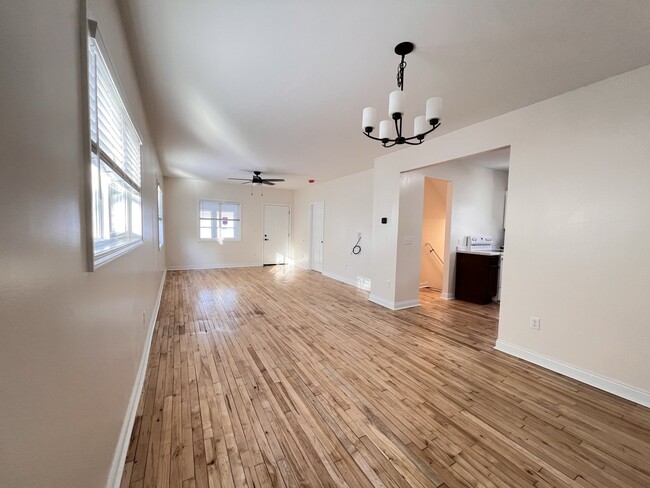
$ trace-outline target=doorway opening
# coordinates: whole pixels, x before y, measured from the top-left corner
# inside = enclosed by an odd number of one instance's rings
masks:
[[[450,199],[451,193],[451,183],[445,180],[429,177],[424,177],[424,184],[421,252],[420,271],[420,288],[428,288],[439,292],[443,290],[445,267],[445,261],[444,257],[448,255],[449,239],[449,229],[451,205]]]
[[[454,299],[456,287],[456,265],[458,252],[473,252],[475,249],[464,249],[469,236],[490,236],[491,251],[505,255],[506,225],[505,200],[509,183],[510,147],[503,147],[488,151],[431,165],[403,173],[400,180],[398,268],[396,278],[396,286],[400,291],[397,302],[409,305],[419,303],[420,289],[441,299]],[[508,278],[503,265],[508,260],[505,256],[499,263],[499,284]],[[500,301],[500,286],[494,291],[492,280],[488,292],[494,301]],[[413,252],[413,243],[420,244],[420,252]],[[429,290],[440,289],[439,294]],[[441,228],[445,229],[443,238]]]
[[[309,269],[323,273],[324,249],[324,202],[322,201],[310,203],[310,242],[309,265]]]

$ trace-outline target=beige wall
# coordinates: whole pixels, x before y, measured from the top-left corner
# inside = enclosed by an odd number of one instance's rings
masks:
[[[425,177],[424,182],[424,193],[422,223],[422,235],[420,263],[420,286],[427,286],[437,290],[442,290],[443,284],[444,265],[446,244],[447,198],[448,182],[443,180]],[[427,243],[431,245],[436,252],[432,252]],[[436,253],[440,258],[436,257]]]
[[[144,245],[93,272],[86,272],[84,170],[89,163],[81,137],[87,120],[82,111],[80,35],[81,2],[74,0],[51,2],[25,1],[4,3],[0,20],[0,43],[2,47],[0,137],[0,315],[0,487],[100,487],[105,485],[134,387],[163,270],[165,253],[158,250],[155,226],[155,181],[159,172],[123,34],[113,2],[93,0],[93,9],[126,96],[128,108],[143,138],[143,214]]]
[[[650,65],[433,139],[423,145],[383,156],[375,161],[372,297],[394,304],[399,292],[391,286],[404,270],[397,266],[398,226],[395,219],[400,199],[400,173],[501,147],[511,146],[508,198],[507,255],[504,261],[499,344],[514,353],[650,405],[650,362],[648,358],[650,302],[650,258],[643,243],[650,240],[650,176],[648,132],[650,125]],[[541,317],[541,331],[529,328],[529,316]],[[375,217],[382,215],[392,216],[391,224],[383,227]]]
[[[344,282],[366,289],[370,288],[370,277],[372,237],[372,185],[373,171],[369,170],[327,182],[314,184],[296,191],[295,196],[296,206],[294,216],[294,258],[297,264],[304,267],[309,267],[310,210],[309,203],[323,200],[325,221],[323,274]],[[352,254],[352,247],[357,243],[357,233],[361,233],[361,253],[357,255]]]
[[[265,187],[263,197],[260,187],[253,187],[253,196],[250,185],[219,183],[197,180],[173,178],[165,178],[165,192],[164,196],[166,224],[165,234],[167,262],[168,269],[201,268],[245,266],[262,266],[263,254],[263,225],[264,203],[286,204],[293,206],[293,191]],[[241,241],[226,241],[222,242],[199,240],[198,231],[198,206],[201,199],[241,202],[242,208],[242,220]]]

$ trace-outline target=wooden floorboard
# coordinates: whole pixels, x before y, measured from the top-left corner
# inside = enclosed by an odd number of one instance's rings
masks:
[[[366,292],[293,266],[168,272],[145,379],[121,483],[123,488],[284,487],[527,487],[650,487],[650,409],[643,407],[494,350],[499,306],[440,300],[436,292],[422,291],[420,307],[393,312],[368,301]]]

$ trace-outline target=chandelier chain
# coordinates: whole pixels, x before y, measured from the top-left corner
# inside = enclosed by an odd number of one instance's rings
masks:
[[[400,90],[403,91],[404,79],[404,70],[407,65],[405,61],[405,56],[402,56],[402,58],[400,64],[399,62],[396,79],[397,77],[397,85]]]

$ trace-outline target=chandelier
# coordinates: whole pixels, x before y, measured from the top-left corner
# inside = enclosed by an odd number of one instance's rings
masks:
[[[380,141],[385,148],[403,144],[418,145],[424,141],[425,136],[440,126],[442,99],[438,97],[429,98],[426,102],[425,115],[415,116],[414,125],[414,135],[410,137],[404,137],[402,127],[405,102],[404,89],[404,70],[406,66],[405,56],[413,51],[415,45],[410,42],[402,42],[395,47],[395,53],[401,57],[397,72],[397,85],[399,89],[390,93],[388,115],[393,120],[380,120],[379,125],[378,138],[370,135],[376,127],[377,115],[377,110],[372,107],[363,108],[362,121],[362,128],[364,135],[374,140]],[[394,134],[392,130],[393,123],[395,128]]]

